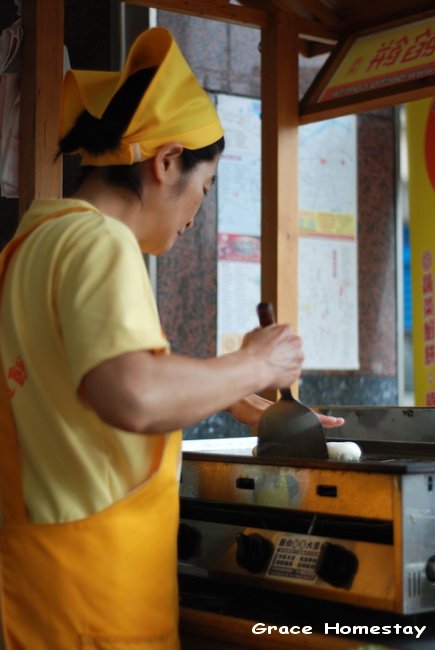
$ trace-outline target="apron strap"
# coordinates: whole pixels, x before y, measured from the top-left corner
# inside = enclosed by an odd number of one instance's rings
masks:
[[[27,521],[28,517],[23,497],[20,447],[14,419],[2,360],[0,354],[0,493],[1,513],[3,521],[21,523]],[[92,207],[76,206],[51,213],[34,222],[30,228],[13,238],[3,250],[0,256],[0,291],[2,289],[8,265],[15,251],[26,238],[39,226],[47,221],[64,215],[68,213],[90,211]]]

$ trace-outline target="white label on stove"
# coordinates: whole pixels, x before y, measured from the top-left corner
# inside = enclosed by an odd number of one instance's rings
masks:
[[[289,535],[287,536],[281,536],[277,541],[274,555],[268,569],[267,574],[274,577],[284,578],[312,582],[316,581],[316,575],[315,570],[320,552],[322,541],[305,536]]]

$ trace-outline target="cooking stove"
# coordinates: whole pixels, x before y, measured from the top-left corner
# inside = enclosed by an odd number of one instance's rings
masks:
[[[345,427],[327,431],[328,440],[353,440],[362,448],[362,460],[354,462],[310,459],[255,457],[252,452],[256,437],[185,441],[183,448],[183,466],[181,486],[181,521],[179,539],[179,571],[182,584],[198,581],[222,586],[227,592],[239,588],[321,601],[402,615],[420,615],[435,611],[435,409],[425,408],[330,408],[322,412],[345,417]]]

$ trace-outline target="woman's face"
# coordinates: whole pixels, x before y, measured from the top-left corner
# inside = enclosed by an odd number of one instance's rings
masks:
[[[172,184],[161,186],[160,191],[154,196],[151,204],[145,200],[145,208],[147,212],[147,224],[146,231],[140,242],[143,251],[155,255],[161,255],[169,251],[183,234],[194,225],[195,217],[215,179],[218,157],[214,161],[198,163],[190,172],[181,172],[181,160],[177,161],[179,169],[178,177]]]

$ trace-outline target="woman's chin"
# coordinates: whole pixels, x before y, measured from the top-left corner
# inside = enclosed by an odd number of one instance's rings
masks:
[[[144,242],[139,243],[141,251],[145,254],[149,254],[155,256],[159,256],[163,255],[171,250],[175,244],[177,240],[158,247],[154,247],[156,248],[151,247]]]

